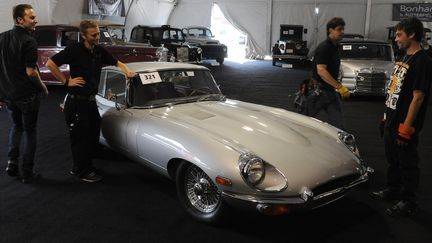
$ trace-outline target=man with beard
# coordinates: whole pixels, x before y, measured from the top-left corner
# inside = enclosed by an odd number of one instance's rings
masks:
[[[350,94],[347,88],[339,83],[337,80],[339,74],[340,64],[340,58],[338,50],[338,43],[343,38],[345,26],[345,23],[343,19],[338,17],[333,17],[327,24],[327,39],[318,45],[315,51],[313,62],[312,78],[317,81],[319,89],[316,95],[309,96],[307,102],[305,114],[311,116],[315,116],[322,110],[326,111],[328,118],[330,124],[343,130],[344,128],[343,118],[339,93],[344,98],[348,98]],[[336,89],[338,93],[335,92]]]
[[[396,41],[399,49],[404,50],[405,54],[401,59],[396,62],[386,96],[386,107],[381,126],[381,133],[384,137],[385,152],[389,166],[387,172],[387,187],[379,191],[373,192],[373,196],[387,200],[398,200],[395,204],[386,211],[388,215],[409,215],[413,213],[417,210],[416,193],[418,187],[420,170],[418,166],[420,159],[417,152],[418,138],[423,125],[426,112],[431,82],[431,62],[425,51],[421,47],[420,43],[423,35],[423,25],[417,18],[409,18],[399,22],[396,26]]]
[[[97,149],[99,138],[101,119],[95,99],[98,89],[100,79],[101,71],[103,65],[115,65],[128,77],[133,77],[135,74],[128,69],[126,65],[116,59],[101,46],[99,45],[100,35],[99,27],[96,22],[89,20],[83,20],[80,24],[80,35],[83,41],[66,47],[65,49],[55,55],[47,62],[47,66],[56,78],[67,86],[68,94],[65,104],[64,111],[66,123],[69,128],[70,137],[73,160],[73,166],[70,174],[77,176],[81,180],[87,182],[98,182],[103,178],[95,170],[92,164],[92,160],[94,153]],[[64,64],[69,64],[70,68],[70,77],[65,77],[58,67]]]
[[[21,179],[23,183],[27,183],[37,176],[33,171],[34,163],[34,157],[37,143],[36,132],[38,114],[40,103],[38,93],[42,91],[44,94],[48,94],[47,88],[41,81],[37,66],[37,44],[35,39],[30,34],[34,31],[37,23],[36,19],[36,15],[31,5],[27,4],[18,4],[13,9],[13,17],[15,24],[14,28],[0,34],[0,109],[5,102],[13,125],[10,131],[9,138],[8,160],[6,170],[9,176],[15,177],[19,175],[19,167],[20,145],[23,132],[25,135],[25,143],[21,169]]]

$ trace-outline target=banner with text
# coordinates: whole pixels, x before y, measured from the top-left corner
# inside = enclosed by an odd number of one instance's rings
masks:
[[[432,22],[432,3],[403,3],[401,4],[393,4],[392,19],[394,21],[399,21],[403,19],[405,19],[409,17],[415,17],[422,21],[427,22]]]

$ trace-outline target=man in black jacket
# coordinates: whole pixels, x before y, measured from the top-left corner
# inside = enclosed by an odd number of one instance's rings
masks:
[[[21,168],[22,176],[22,182],[26,183],[36,176],[33,171],[34,163],[34,157],[36,149],[36,131],[38,112],[40,103],[38,94],[41,90],[44,94],[48,94],[47,88],[41,81],[37,67],[37,44],[35,39],[31,36],[31,32],[35,30],[36,20],[36,15],[31,5],[25,4],[19,4],[13,8],[13,16],[15,23],[14,28],[0,34],[0,103],[6,104],[8,110],[13,124],[9,137],[8,163],[5,171],[11,176],[19,176],[19,151],[22,134],[25,133],[25,144]]]

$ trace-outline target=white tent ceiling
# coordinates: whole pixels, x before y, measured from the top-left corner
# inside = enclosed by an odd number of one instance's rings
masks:
[[[132,27],[138,24],[156,25],[169,24],[178,27],[190,25],[196,25],[211,26],[211,10],[214,3],[218,4],[224,14],[231,23],[249,36],[248,40],[249,50],[248,57],[262,57],[270,53],[271,47],[277,40],[279,36],[279,24],[298,24],[303,25],[309,30],[306,39],[310,48],[314,48],[316,44],[325,38],[325,24],[332,16],[339,16],[344,18],[346,22],[346,33],[359,33],[372,38],[384,40],[387,36],[386,27],[397,24],[391,18],[393,1],[389,0],[124,0],[125,8],[128,13],[127,17],[114,17],[92,16],[85,13],[87,0],[0,0],[0,31],[4,31],[10,28],[13,24],[11,12],[13,6],[20,3],[28,3],[34,6],[37,13],[39,24],[66,24],[76,22],[82,19],[89,18],[125,24],[127,35]],[[411,0],[398,0],[397,3],[426,2]],[[319,7],[319,14],[315,15],[315,7]],[[428,28],[431,23],[425,23]],[[368,3],[371,8],[368,12]]]

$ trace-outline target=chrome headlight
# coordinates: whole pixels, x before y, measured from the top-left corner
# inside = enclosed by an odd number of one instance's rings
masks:
[[[239,161],[239,166],[240,172],[245,182],[247,182],[249,185],[254,186],[258,184],[262,181],[265,176],[265,165],[263,161],[263,160],[256,156],[248,153],[241,155]]]
[[[202,53],[202,49],[198,47],[197,49],[197,53],[200,54]]]
[[[298,43],[295,45],[295,47],[298,51],[299,50],[302,48],[302,44]]]
[[[338,134],[338,136],[341,142],[342,142],[358,157],[360,157],[359,151],[356,143],[354,135],[348,133],[344,131],[339,131]]]

